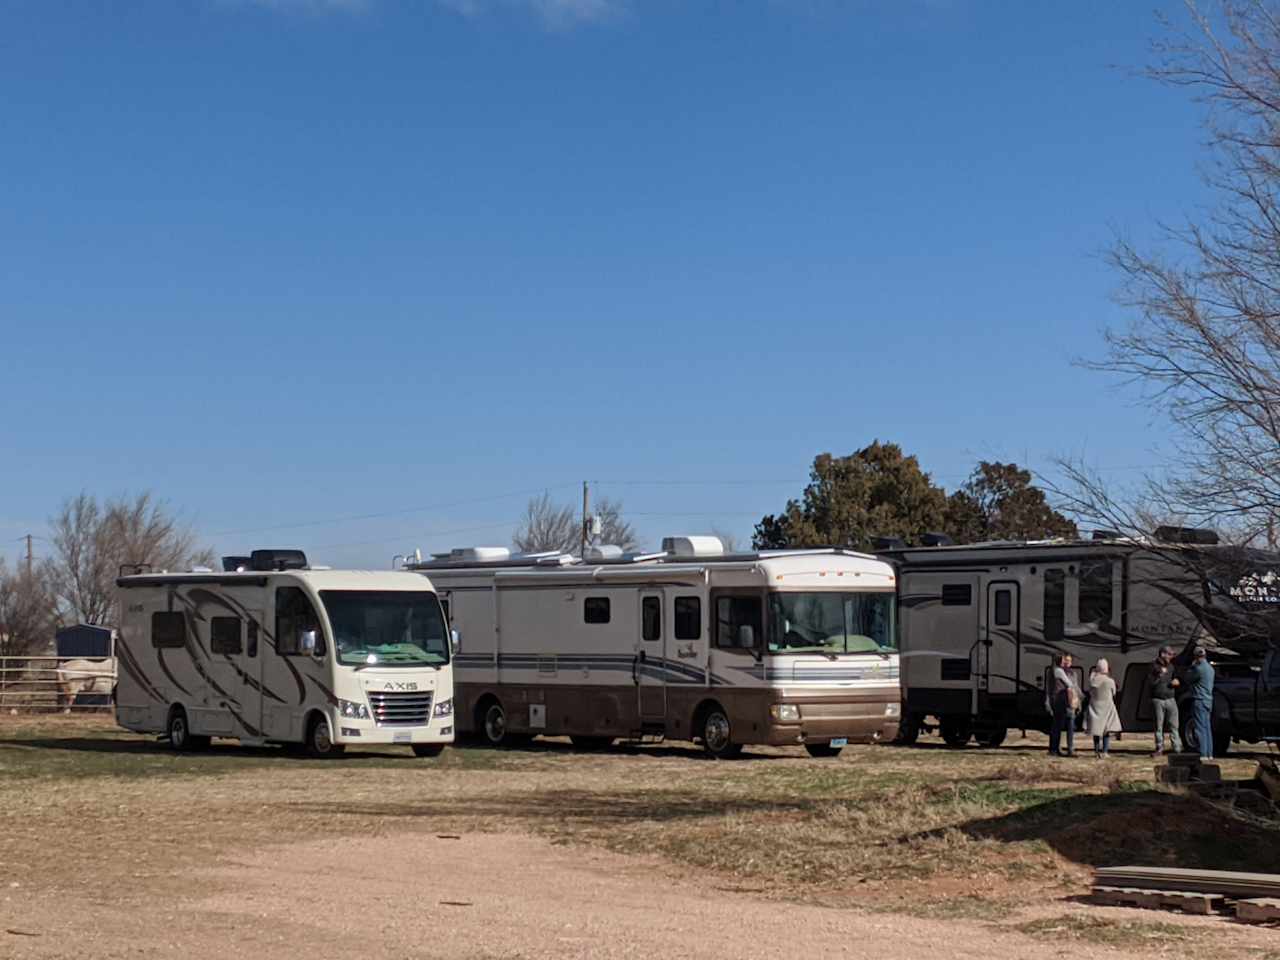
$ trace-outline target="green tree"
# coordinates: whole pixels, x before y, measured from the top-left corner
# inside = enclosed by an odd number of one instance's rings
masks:
[[[1044,492],[1033,484],[1031,473],[1015,464],[983,461],[977,466],[964,486],[947,499],[945,531],[959,543],[993,540],[1022,540],[1076,537],[1078,533],[1075,523],[1049,506]]]
[[[869,551],[876,536],[896,536],[910,541],[931,530],[944,529],[947,501],[944,490],[934,485],[914,456],[906,456],[897,444],[876,442],[844,458],[825,453],[814,458],[810,482],[799,501],[790,500],[781,514],[764,516],[754,529],[753,544],[757,549],[835,546]]]

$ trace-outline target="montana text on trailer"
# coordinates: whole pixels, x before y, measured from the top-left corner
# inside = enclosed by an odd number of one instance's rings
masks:
[[[627,554],[615,547],[589,547],[585,558],[560,553],[514,554],[504,548],[466,548],[406,566],[431,576],[457,634],[458,728],[497,745],[536,735],[568,735],[580,748],[602,747],[621,737],[632,742],[667,738],[699,741],[713,757],[733,756],[748,744],[802,745],[814,756],[836,756],[846,744],[894,738],[900,713],[894,570],[874,557],[837,550],[804,550],[727,554],[715,537],[666,538],[660,554]]]
[[[119,676],[116,698],[117,723],[129,730],[166,735],[176,750],[207,748],[212,736],[238,738],[242,743],[301,745],[315,757],[340,753],[346,745],[404,744],[420,756],[436,756],[454,739],[452,645],[443,611],[429,581],[407,572],[340,571],[308,566],[301,551],[259,550],[246,557],[224,557],[223,573],[201,568],[185,573],[137,573],[121,577],[123,620],[117,645]]]

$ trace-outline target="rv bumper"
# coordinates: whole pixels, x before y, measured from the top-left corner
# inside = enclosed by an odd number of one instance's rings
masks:
[[[332,728],[336,731],[333,742],[348,745],[401,745],[424,744],[449,744],[454,742],[454,718],[450,716],[434,720],[429,725],[415,726],[380,726],[372,721],[363,721],[342,717],[336,718]]]
[[[834,739],[846,739],[851,743],[869,743],[894,739],[897,735],[900,716],[900,704],[895,692],[894,699],[856,700],[786,701],[794,704],[799,714],[798,720],[776,719],[779,713],[788,718],[795,715],[793,711],[775,709],[781,704],[775,704],[769,714],[765,742],[771,745],[787,745],[828,742]]]

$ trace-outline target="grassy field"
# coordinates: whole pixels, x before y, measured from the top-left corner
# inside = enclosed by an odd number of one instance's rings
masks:
[[[56,892],[92,876],[101,882],[128,877],[133,890],[164,881],[185,863],[203,862],[232,850],[328,833],[354,835],[409,831],[514,831],[631,854],[657,855],[678,870],[695,871],[721,889],[849,907],[1018,925],[1027,934],[1102,943],[1178,942],[1203,936],[1201,928],[1168,927],[1161,913],[1147,921],[1044,917],[1045,911],[1087,892],[1089,867],[1130,863],[1273,871],[1280,846],[1280,824],[1231,807],[1155,789],[1145,738],[1127,739],[1109,761],[1047,758],[1041,736],[1011,742],[1000,749],[952,751],[925,741],[915,748],[852,747],[838,760],[813,760],[798,751],[761,749],[736,762],[711,762],[687,744],[583,755],[556,741],[510,752],[455,748],[436,760],[419,760],[400,750],[351,754],[334,761],[310,761],[272,750],[217,744],[208,753],[178,756],[157,742],[118,731],[107,718],[3,718],[0,722],[0,857],[3,873]],[[1246,758],[1226,761],[1224,776],[1248,778],[1255,765]]]

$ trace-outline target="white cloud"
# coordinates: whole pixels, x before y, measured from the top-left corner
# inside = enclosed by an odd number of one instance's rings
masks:
[[[617,15],[624,10],[627,0],[435,0],[439,4],[464,16],[478,17],[499,8],[526,8],[531,10],[548,25],[555,27],[566,27],[605,20]]]

